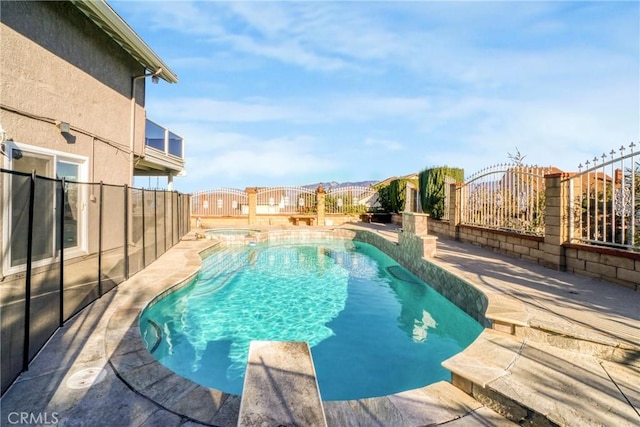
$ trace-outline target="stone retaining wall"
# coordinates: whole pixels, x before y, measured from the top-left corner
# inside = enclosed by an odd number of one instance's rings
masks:
[[[572,191],[568,187],[570,174],[558,173],[545,176],[545,196],[546,200],[544,237],[462,224],[460,220],[460,202],[456,184],[451,184],[449,200],[449,221],[428,219],[429,234],[441,236],[483,247],[510,256],[533,262],[548,268],[589,276],[622,285],[636,290],[640,289],[640,252],[610,247],[572,243],[579,239],[570,225],[568,219],[570,215],[568,198]]]
[[[429,219],[429,233],[442,236],[489,249],[497,252],[543,265],[545,264],[544,240],[542,237],[526,235],[505,231],[488,229],[479,227],[464,225],[460,225],[456,227],[450,227],[449,221],[441,221]]]
[[[402,245],[392,242],[381,235],[365,230],[355,230],[355,239],[375,246],[387,254],[437,291],[485,327],[490,327],[491,323],[485,316],[488,300],[484,294],[470,284],[423,258],[422,247]]]
[[[608,248],[574,244],[564,244],[567,271],[613,282],[638,290],[640,289],[640,253],[619,250]]]
[[[616,283],[636,290],[640,290],[640,253],[618,249],[579,244],[568,243],[558,246],[549,243],[542,237],[524,235],[512,232],[488,229],[466,225],[450,226],[449,221],[442,221],[429,219],[428,224],[429,234],[446,237],[492,250],[506,255],[525,260],[550,268],[563,270]],[[558,267],[556,260],[561,255],[564,265]]]

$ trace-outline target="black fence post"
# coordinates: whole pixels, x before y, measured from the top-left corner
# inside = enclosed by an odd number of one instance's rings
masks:
[[[60,264],[59,287],[59,325],[61,328],[64,324],[64,240],[64,199],[66,188],[66,180],[63,176],[60,182],[60,195],[58,204],[59,226],[59,250]]]
[[[142,260],[143,268],[146,268],[147,264],[146,263],[146,245],[145,241],[146,241],[145,237],[146,233],[146,221],[145,206],[146,202],[145,197],[145,191],[143,188],[141,191],[142,204],[141,202],[142,208]]]
[[[99,186],[99,218],[98,241],[98,289],[99,297],[103,296],[102,285],[102,256],[103,236],[104,202],[103,181],[100,181]]]
[[[124,270],[125,280],[129,279],[129,241],[128,237],[129,233],[129,220],[128,222],[129,214],[128,186],[126,183],[124,186],[124,259]]]
[[[24,332],[23,355],[23,370],[27,372],[29,362],[30,330],[31,277],[32,269],[33,237],[34,204],[35,196],[36,171],[33,170],[31,175],[30,182],[29,207],[28,212],[27,252],[25,286],[25,309]]]

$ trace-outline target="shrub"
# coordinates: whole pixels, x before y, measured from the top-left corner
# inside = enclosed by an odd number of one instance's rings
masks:
[[[379,210],[382,212],[392,212],[391,201],[390,203],[389,184],[377,184],[372,187],[377,190],[378,198],[378,202],[380,206]]]
[[[445,188],[445,181],[446,177],[451,177],[458,183],[463,182],[464,178],[464,170],[460,168],[451,168],[445,166],[426,169],[419,173],[419,193],[423,212],[428,213],[433,219],[442,219],[445,212],[445,199],[446,195]]]

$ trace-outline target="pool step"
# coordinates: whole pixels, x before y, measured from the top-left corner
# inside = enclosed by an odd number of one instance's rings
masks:
[[[203,294],[204,295],[214,292],[223,286],[236,275],[239,270],[250,263],[255,261],[255,256],[252,258],[251,254],[242,248],[238,249],[232,248],[214,256],[201,270],[199,277],[200,282],[210,282]],[[218,286],[210,286],[215,283]]]
[[[250,427],[255,426],[323,426],[327,425],[318,387],[313,363],[308,343],[302,342],[251,341],[250,346],[238,421],[238,426]]]
[[[328,425],[332,427],[355,426],[383,426],[408,427],[446,425],[448,427],[511,427],[516,425],[491,409],[486,407],[447,381],[443,381],[420,388],[387,396],[347,401],[324,401],[324,407]]]
[[[601,425],[622,426],[637,426],[640,420],[637,410],[640,403],[640,393],[632,382],[634,367],[596,359],[591,356],[565,350],[546,344],[520,338],[487,328],[466,350],[443,362],[443,366],[452,372],[452,383],[487,406],[516,423],[538,426],[562,425],[567,426]]]
[[[200,272],[205,275],[216,274],[217,271],[224,270],[229,266],[239,265],[247,262],[248,256],[247,251],[242,247],[229,247],[220,250],[219,252],[210,256],[204,261]]]

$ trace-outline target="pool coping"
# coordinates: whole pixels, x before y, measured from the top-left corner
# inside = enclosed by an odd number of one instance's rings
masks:
[[[2,426],[8,421],[7,415],[19,412],[55,416],[65,425],[135,425],[192,426],[200,425],[237,426],[240,399],[197,387],[192,383],[185,388],[175,387],[174,379],[161,372],[148,374],[145,370],[163,370],[151,361],[137,363],[140,384],[129,385],[113,369],[145,355],[136,351],[138,328],[130,327],[147,302],[168,288],[185,280],[197,272],[203,262],[199,253],[214,245],[211,240],[198,240],[194,230],[156,261],[89,305],[61,327],[0,399],[3,411]],[[509,302],[516,302],[515,313],[523,306],[529,324],[504,337],[527,342],[533,347],[546,342],[545,352],[553,356],[558,348],[570,349],[558,361],[573,360],[574,370],[560,367],[550,374],[559,378],[569,375],[586,386],[578,396],[572,389],[564,392],[578,400],[575,406],[592,405],[591,392],[596,388],[583,376],[584,366],[579,362],[585,354],[596,354],[597,367],[611,379],[606,389],[618,397],[618,404],[640,408],[640,393],[634,385],[640,380],[640,335],[640,318],[637,312],[640,293],[608,282],[569,273],[550,270],[526,261],[504,256],[472,245],[444,238],[439,240],[436,254],[429,260],[481,290],[488,298],[487,316],[494,308],[493,303],[502,303],[502,318],[511,321]],[[325,401],[324,406],[329,426],[358,425],[435,425],[450,421],[450,425],[515,425],[489,408],[493,406],[485,398],[495,396],[497,392],[472,384],[473,377],[460,370],[462,381],[445,381],[399,394],[356,401]],[[532,385],[541,388],[543,395],[557,384],[556,378],[540,378],[537,368],[515,381],[517,375],[500,376],[499,382],[511,381],[511,391],[501,397],[512,397]],[[392,242],[398,243],[399,227],[388,224],[351,223],[346,227],[366,229]],[[608,356],[602,360],[594,343],[607,341],[616,352],[626,346],[632,348],[625,358],[621,351],[618,364]],[[82,390],[68,384],[88,370],[100,375],[99,381],[85,382]],[[526,343],[513,368],[529,361]],[[523,402],[525,406],[549,414],[544,406]],[[490,362],[494,359],[490,353],[481,351],[480,362]],[[479,365],[474,357],[474,364],[463,363],[475,376]],[[467,360],[479,351],[475,341],[469,348],[474,351],[464,355]],[[171,406],[171,400],[182,400],[181,407]],[[202,423],[194,420],[197,415],[207,421]],[[630,399],[622,402],[622,392]],[[152,383],[158,383],[156,395]],[[139,392],[147,387],[146,396]],[[114,354],[106,352],[106,344]],[[109,343],[105,340],[108,329]],[[608,346],[597,344],[600,349]]]
[[[208,252],[215,249],[221,241],[213,239],[203,250],[193,250],[198,258],[197,264],[194,259],[189,263],[195,268],[188,275],[173,283],[165,286],[152,296],[135,307],[122,308],[115,311],[108,321],[104,341],[109,363],[117,376],[133,390],[170,412],[190,420],[209,425],[236,425],[241,401],[241,396],[201,386],[171,371],[155,359],[145,346],[140,330],[140,314],[150,304],[192,282],[200,270],[201,262]],[[432,398],[428,396],[428,389],[441,390],[444,386],[438,383],[428,386],[385,396],[354,400],[336,401],[323,401],[329,410],[340,413],[343,417],[352,418],[347,413],[361,407],[374,405],[390,413],[396,413],[402,405],[406,406],[407,399],[417,403]],[[286,239],[303,236],[309,238],[326,237],[330,235],[337,240],[354,240],[356,233],[348,227],[316,230],[265,230],[271,240],[271,232],[278,239]],[[438,413],[438,423],[454,420],[479,410],[482,406],[470,398],[465,404],[458,406],[452,405],[448,411]],[[377,248],[386,253],[383,248]]]
[[[140,334],[139,315],[148,302],[157,299],[159,294],[187,283],[197,274],[202,262],[201,254],[216,246],[216,241],[200,241],[200,251],[192,247],[182,250],[191,259],[189,272],[172,281],[164,278],[141,293],[149,298],[140,305],[128,305],[110,318],[105,338],[109,363],[118,377],[133,390],[163,408],[186,419],[209,425],[228,426],[237,425],[241,397],[202,387],[173,373],[156,361],[147,351]],[[329,425],[343,425],[364,420],[371,421],[375,419],[385,425],[424,424],[439,424],[469,416],[469,420],[490,419],[496,425],[509,422],[463,392],[463,388],[452,379],[451,383],[444,381],[421,388],[386,396],[347,401],[323,401]],[[495,329],[513,336],[523,331],[537,331],[579,346],[576,351],[599,355],[602,348],[621,350],[624,357],[624,345],[614,338],[583,328],[564,330],[562,325],[554,323],[559,317],[533,310],[529,303],[495,290],[482,281],[482,276],[467,265],[454,266],[435,258],[426,261],[482,294],[486,298],[485,315]],[[288,229],[266,230],[282,237],[291,234],[310,236],[316,233],[347,233],[366,232],[366,235],[380,237],[385,244],[398,246],[397,229],[378,230],[351,224],[345,227],[320,229],[316,231]],[[544,341],[544,337],[534,336],[533,340]],[[374,245],[403,264],[378,245]]]

